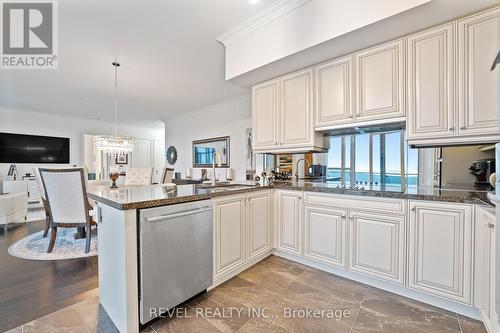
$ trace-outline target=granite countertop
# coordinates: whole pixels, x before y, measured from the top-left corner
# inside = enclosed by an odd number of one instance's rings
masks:
[[[178,185],[174,187],[161,185],[135,186],[121,187],[115,190],[104,186],[97,186],[89,189],[89,198],[121,210],[148,208],[200,200],[204,200],[227,195],[239,194],[266,189],[279,189],[312,192],[338,194],[371,197],[382,197],[399,199],[422,200],[486,205],[491,206],[487,191],[441,189],[430,187],[417,187],[411,186],[404,188],[392,185],[383,187],[360,189],[355,189],[339,187],[334,183],[309,182],[305,181],[277,181],[270,184],[243,181],[233,183],[231,187],[223,188],[205,188],[201,185]]]

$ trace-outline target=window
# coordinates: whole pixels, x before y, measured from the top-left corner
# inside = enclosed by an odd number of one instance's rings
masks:
[[[405,142],[405,131],[399,130],[397,131],[358,134],[342,136],[334,136],[330,138],[330,149],[328,153],[328,176],[329,180],[340,180],[345,183],[353,183],[360,182],[396,185],[418,185],[418,150],[409,148]]]

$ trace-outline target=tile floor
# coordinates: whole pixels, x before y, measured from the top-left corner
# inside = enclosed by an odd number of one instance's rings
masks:
[[[207,333],[234,332],[242,333],[255,332],[274,332],[278,333],[297,332],[384,332],[419,333],[429,332],[450,333],[486,333],[485,327],[481,323],[444,310],[342,278],[277,257],[271,256],[206,294],[199,297],[167,318],[156,321],[142,331],[149,333],[184,332],[188,333],[199,332]],[[28,323],[8,332],[118,332],[98,303],[98,296],[94,297]]]

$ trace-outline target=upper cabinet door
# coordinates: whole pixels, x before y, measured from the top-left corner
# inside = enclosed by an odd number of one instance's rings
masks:
[[[309,144],[313,141],[312,110],[313,112],[312,89],[312,85],[313,71],[309,69],[307,70],[298,72],[285,76],[280,79],[281,98],[280,108],[281,136],[281,145],[286,145],[295,146],[303,144]]]
[[[315,68],[316,87],[315,92],[316,103],[315,106],[315,127],[329,126],[348,123],[353,121],[352,98],[352,56],[337,59],[319,66]]]
[[[498,120],[500,81],[499,68],[491,72],[492,65],[500,48],[500,7],[492,10],[458,21],[458,53],[459,68],[458,72],[459,94],[459,134],[463,135],[476,134],[486,135],[499,133]]]
[[[405,115],[404,106],[404,89],[403,85],[404,79],[403,40],[396,41],[377,46],[355,54],[356,88],[356,117],[358,121],[372,120],[376,119],[387,118],[400,117]]]
[[[454,23],[446,25],[410,36],[407,40],[408,50],[408,68],[407,72],[408,78],[408,107],[407,122],[408,138],[436,138],[454,136],[454,122]]]
[[[274,146],[278,144],[277,126],[278,120],[278,80],[274,80],[255,85],[252,89],[252,118],[253,144],[254,148]]]

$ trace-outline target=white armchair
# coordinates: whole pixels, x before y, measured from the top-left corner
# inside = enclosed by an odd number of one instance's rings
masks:
[[[20,193],[16,193],[6,194],[0,195],[0,224],[6,224],[25,221],[27,216],[28,198],[28,192],[22,192]]]
[[[124,185],[151,185],[152,183],[153,169],[151,168],[139,168],[129,167],[126,172],[126,176]]]

